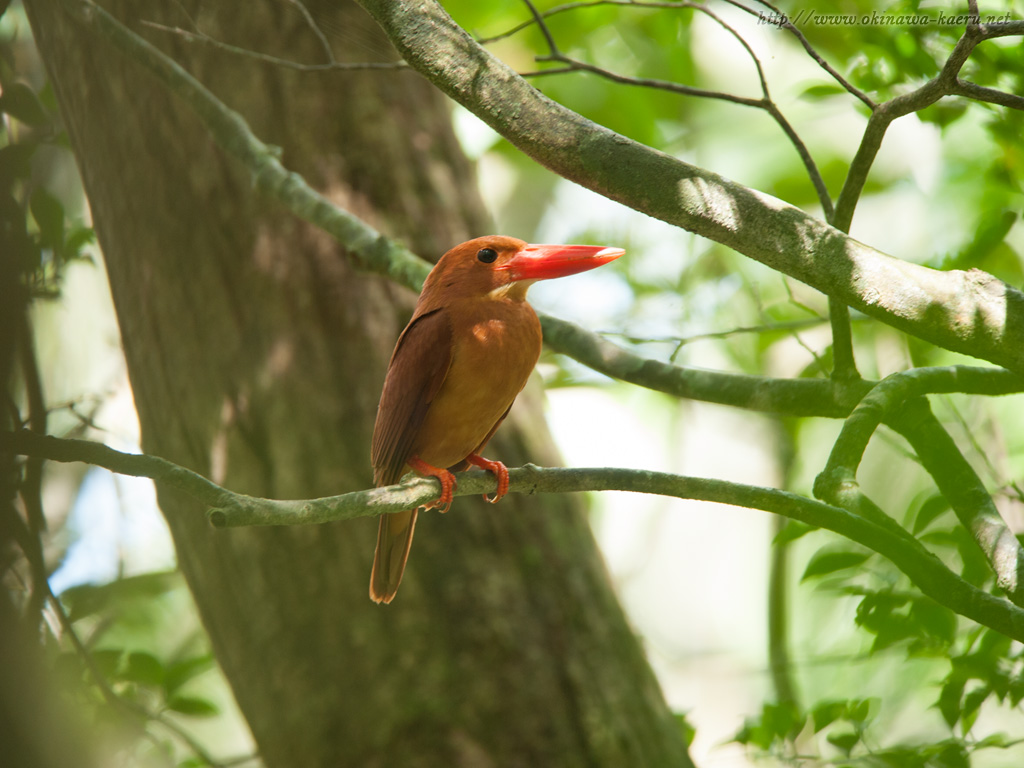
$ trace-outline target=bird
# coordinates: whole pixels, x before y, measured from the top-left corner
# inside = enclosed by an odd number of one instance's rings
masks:
[[[442,489],[438,499],[422,507],[448,512],[456,486],[452,473],[473,465],[496,474],[497,490],[488,500],[495,504],[508,490],[508,472],[503,463],[482,457],[480,453],[504,420],[539,358],[542,342],[540,320],[525,298],[529,286],[537,281],[571,275],[598,267],[624,255],[624,249],[601,246],[533,244],[508,236],[484,236],[457,245],[440,258],[427,277],[409,323],[399,337],[389,363],[378,408],[371,446],[371,459],[376,487],[394,484],[410,470],[422,476],[437,478]],[[370,598],[377,603],[390,603],[396,594],[406,567],[419,508],[381,515],[369,590]]]

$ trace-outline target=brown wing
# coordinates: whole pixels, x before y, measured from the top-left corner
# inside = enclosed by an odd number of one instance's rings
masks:
[[[371,462],[374,468],[374,481],[378,486],[396,483],[400,478],[428,409],[446,377],[452,359],[452,331],[444,309],[438,309],[415,318],[404,330],[397,343],[389,365],[377,414],[371,448]]]

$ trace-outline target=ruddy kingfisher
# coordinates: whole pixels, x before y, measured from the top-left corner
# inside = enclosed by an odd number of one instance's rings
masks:
[[[394,484],[410,469],[421,475],[438,478],[442,490],[438,499],[426,506],[446,512],[452,503],[455,481],[452,472],[474,465],[496,474],[497,492],[487,500],[496,503],[508,490],[508,471],[502,463],[479,455],[507,415],[539,358],[543,338],[537,315],[525,299],[528,288],[535,281],[572,275],[603,265],[623,255],[623,249],[581,245],[535,245],[510,237],[488,235],[460,244],[443,255],[427,277],[410,322],[399,337],[387,371],[374,428],[371,456],[376,486]],[[389,603],[398,591],[410,550],[418,509],[381,515],[369,593],[374,602]]]

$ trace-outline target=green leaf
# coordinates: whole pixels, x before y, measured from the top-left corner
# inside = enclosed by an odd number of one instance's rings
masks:
[[[986,686],[980,686],[973,689],[964,696],[961,712],[961,727],[964,734],[968,733],[971,729],[976,721],[982,705],[992,692],[990,687]]]
[[[958,674],[950,674],[944,683],[941,690],[937,705],[947,725],[952,728],[961,717],[961,702],[966,681]]]
[[[871,553],[842,550],[819,550],[812,558],[801,577],[801,581],[821,576],[861,565],[870,557]]]
[[[1024,699],[1024,671],[1011,678],[1008,688],[1008,694],[1011,705],[1015,707]]]
[[[71,587],[60,594],[61,602],[69,606],[70,617],[73,622],[87,616],[113,609],[121,602],[131,600],[140,600],[147,601],[167,593],[176,586],[180,575],[174,571],[164,571],[118,579],[109,583],[100,585],[88,584]]]
[[[821,702],[812,710],[811,715],[814,733],[818,733],[833,722],[845,716],[849,704],[845,701],[827,701]]]
[[[898,746],[893,748],[872,752],[872,761],[867,765],[874,766],[885,766],[889,768],[923,768],[931,764],[926,755],[922,750]]]
[[[206,654],[175,662],[168,666],[163,681],[164,689],[169,697],[175,693],[182,685],[204,673],[214,666],[214,660],[212,654]]]
[[[794,739],[803,728],[806,722],[806,718],[792,702],[783,702],[781,703],[765,703],[762,708],[761,717],[752,721],[748,719],[748,725],[753,725],[752,734],[752,742],[766,750],[777,740]]]
[[[15,181],[28,179],[31,174],[31,159],[37,147],[33,141],[24,143],[13,144],[0,148],[0,192],[10,191]]]
[[[1006,733],[998,732],[989,735],[982,739],[974,743],[974,749],[991,748],[997,748],[1006,749],[1020,742],[1017,740],[1012,740]]]
[[[743,744],[752,744],[766,751],[777,741],[795,739],[806,723],[806,718],[792,702],[764,703],[760,717],[747,718],[742,729],[737,733],[733,740]]]
[[[928,599],[918,599],[913,602],[910,611],[910,617],[929,635],[939,639],[948,645],[954,642],[958,625],[956,614],[952,611]]]
[[[925,529],[932,522],[945,512],[951,509],[947,500],[940,493],[929,497],[921,506],[914,521],[913,532],[915,536]]]
[[[839,749],[848,756],[854,747],[860,740],[860,735],[855,732],[842,732],[838,733],[831,733],[826,736],[827,741]]]
[[[687,746],[691,746],[695,737],[696,730],[692,723],[688,720],[688,713],[684,712],[675,712],[674,716],[678,728]]]
[[[774,538],[772,543],[776,545],[787,543],[798,539],[805,535],[818,529],[805,523],[794,520],[788,520],[779,531]]]
[[[846,90],[838,84],[834,83],[823,83],[810,86],[801,93],[799,97],[812,101],[818,101],[833,96],[846,94]]]
[[[121,665],[121,660],[124,654],[123,649],[102,649],[93,651],[90,655],[100,673],[107,679],[113,678],[117,676]]]
[[[5,113],[30,126],[37,127],[47,124],[50,119],[42,103],[31,88],[24,83],[16,82],[4,87],[3,92],[0,96],[0,111]]]
[[[65,238],[63,246],[63,255],[65,260],[70,260],[81,257],[84,247],[95,242],[95,229],[79,225],[72,228]]]
[[[167,703],[167,708],[185,715],[196,717],[209,717],[216,716],[219,712],[218,708],[210,701],[204,698],[185,696],[174,696]]]
[[[941,745],[929,761],[928,765],[937,768],[969,768],[970,764],[969,758],[962,744],[955,742],[948,742]]]
[[[58,251],[62,250],[64,245],[64,208],[60,201],[43,188],[38,186],[32,193],[30,200],[30,209],[40,231],[40,237],[42,244]]]
[[[856,725],[863,727],[874,717],[873,711],[877,711],[879,704],[879,699],[872,697],[859,700],[851,700],[845,718]]]
[[[146,652],[134,651],[128,654],[126,667],[119,676],[122,680],[153,686],[158,686],[162,684],[165,674],[165,669],[161,661],[153,655]]]

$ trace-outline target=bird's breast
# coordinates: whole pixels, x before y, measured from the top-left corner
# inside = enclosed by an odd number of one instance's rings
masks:
[[[487,301],[451,309],[452,359],[447,375],[427,413],[414,450],[424,461],[439,467],[452,466],[480,447],[525,385],[538,359],[542,342],[540,325],[534,312],[525,302]]]

